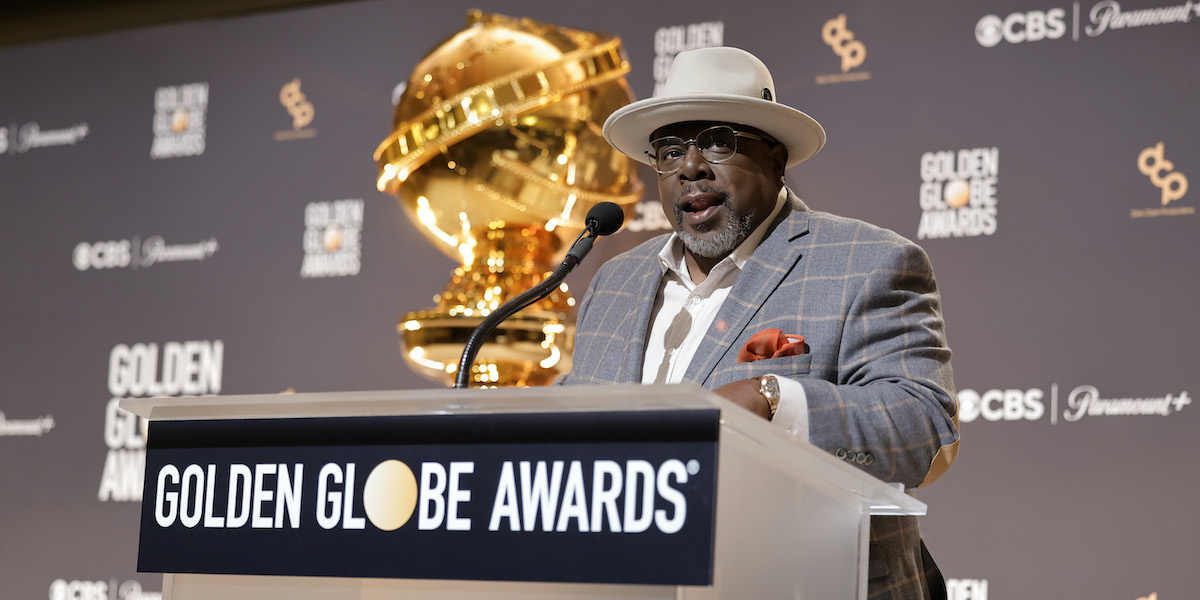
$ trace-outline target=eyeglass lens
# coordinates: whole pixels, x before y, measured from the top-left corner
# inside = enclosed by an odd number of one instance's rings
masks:
[[[653,141],[652,146],[656,167],[660,172],[671,172],[681,167],[690,144],[695,143],[706,161],[714,164],[727,160],[736,153],[736,133],[731,127],[719,126],[704,130],[691,140],[685,140],[676,136],[667,136]]]

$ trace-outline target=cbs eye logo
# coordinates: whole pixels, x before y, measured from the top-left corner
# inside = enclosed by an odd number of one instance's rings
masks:
[[[1014,44],[1061,38],[1066,32],[1065,21],[1066,11],[1060,7],[1046,11],[1035,11],[1011,13],[1003,18],[995,15],[986,15],[977,22],[975,29],[976,40],[982,46],[988,48],[996,46],[1002,41]]]

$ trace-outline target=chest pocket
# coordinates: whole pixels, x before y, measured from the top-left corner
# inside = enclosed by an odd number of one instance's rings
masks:
[[[793,378],[799,378],[809,375],[812,359],[812,354],[801,354],[792,356],[764,359],[736,364],[726,369],[722,369],[722,379],[728,381],[735,381],[755,377],[766,374],[773,374],[784,377]]]

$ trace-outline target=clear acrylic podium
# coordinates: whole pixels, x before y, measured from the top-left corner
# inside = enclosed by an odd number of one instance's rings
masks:
[[[644,600],[739,598],[789,598],[818,600],[865,598],[870,515],[924,515],[925,504],[695,385],[645,386],[633,385],[406,391],[123,399],[120,407],[152,421],[181,421],[441,415],[565,413],[720,409],[712,586],[685,586],[432,579],[402,579],[165,573],[162,593],[167,600],[304,600],[422,598],[448,599],[543,599],[558,598]]]

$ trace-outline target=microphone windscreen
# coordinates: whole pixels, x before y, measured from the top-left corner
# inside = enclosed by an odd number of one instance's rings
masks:
[[[623,211],[617,204],[610,202],[601,202],[590,209],[585,218],[585,225],[597,235],[608,235],[617,231],[623,223],[624,217]]]

